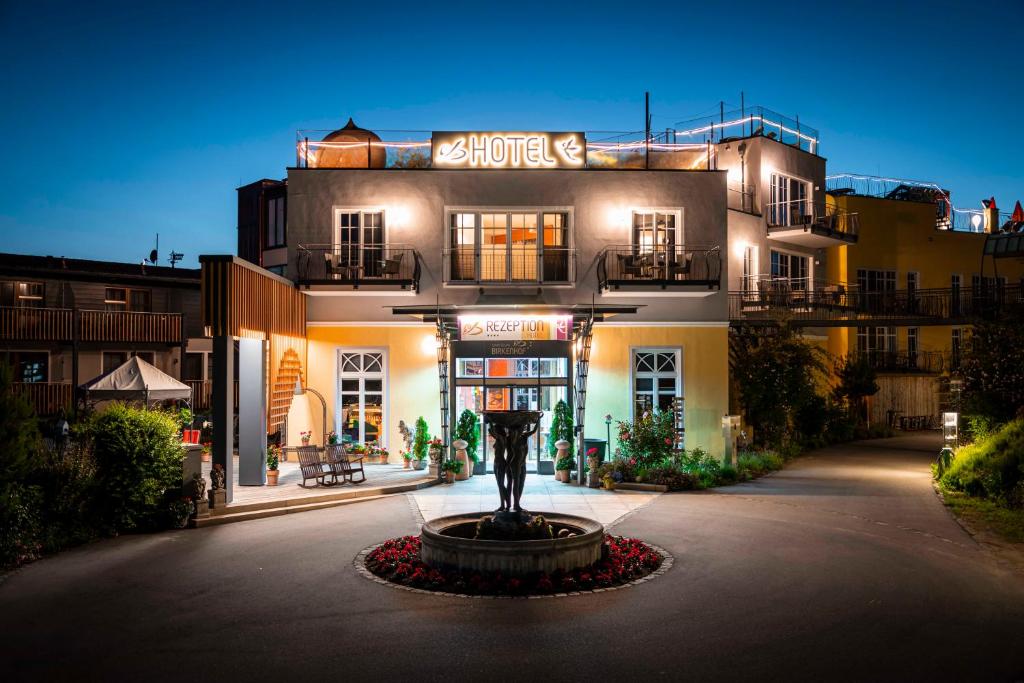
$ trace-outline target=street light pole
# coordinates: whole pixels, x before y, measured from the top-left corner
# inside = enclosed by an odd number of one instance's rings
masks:
[[[307,386],[302,385],[301,380],[297,380],[294,395],[301,396],[307,391],[316,396],[321,402],[323,411],[322,418],[322,438],[321,445],[326,449],[327,441],[327,408],[325,399],[320,392]]]

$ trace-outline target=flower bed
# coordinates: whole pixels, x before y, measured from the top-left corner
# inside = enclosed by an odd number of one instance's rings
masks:
[[[485,596],[524,596],[589,591],[624,585],[642,578],[658,570],[665,560],[662,553],[639,540],[608,535],[605,540],[606,552],[601,560],[590,566],[568,572],[542,573],[525,577],[511,577],[488,573],[454,570],[441,571],[427,565],[420,560],[420,536],[406,536],[389,540],[370,550],[365,559],[365,569],[385,581],[426,591]]]

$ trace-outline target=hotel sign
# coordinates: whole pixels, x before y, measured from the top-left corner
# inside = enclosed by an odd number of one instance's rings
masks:
[[[586,141],[583,132],[452,132],[432,132],[432,165],[436,168],[512,168],[521,169],[544,168],[583,168],[586,163]]]
[[[458,320],[460,341],[518,341],[559,340],[566,341],[571,339],[571,317],[559,315],[538,315],[534,316],[459,316]]]

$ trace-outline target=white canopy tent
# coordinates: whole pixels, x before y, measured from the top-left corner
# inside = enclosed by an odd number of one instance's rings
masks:
[[[121,366],[80,386],[87,400],[138,400],[145,401],[147,405],[152,401],[177,400],[185,400],[191,403],[192,391],[189,386],[177,380],[135,355]]]

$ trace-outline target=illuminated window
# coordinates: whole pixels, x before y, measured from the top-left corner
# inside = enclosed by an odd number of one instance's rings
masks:
[[[45,285],[41,282],[20,282],[9,281],[0,283],[0,306],[15,306],[25,308],[39,308],[44,306]]]
[[[809,288],[809,257],[802,255],[774,250],[770,250],[771,276],[773,280],[784,280],[788,281],[790,288],[796,290],[801,290]]]
[[[377,277],[381,275],[385,260],[386,247],[385,218],[383,211],[338,210],[336,214],[335,241],[331,258],[331,267],[354,277]]]
[[[677,212],[642,211],[633,211],[633,246],[637,247],[642,251],[649,251],[659,249],[671,249],[681,242],[678,233],[679,218]]]
[[[673,399],[678,396],[682,396],[682,384],[680,354],[679,349],[638,349],[633,351],[633,396],[634,418],[653,408],[663,411],[671,410]]]
[[[568,282],[570,278],[570,218],[567,212],[507,211],[487,211],[479,213],[455,212],[449,214],[449,247],[448,282],[502,282],[515,283]]]
[[[13,381],[23,383],[37,383],[49,381],[49,353],[45,351],[10,351],[8,360],[14,374]]]
[[[386,381],[386,354],[382,351],[355,351],[343,349],[339,351],[338,400],[338,431],[344,443],[357,443],[380,442],[385,438],[384,413]]]
[[[772,173],[770,181],[770,198],[768,216],[770,226],[778,226],[805,225],[811,223],[810,183],[797,178],[778,173]]]
[[[148,290],[144,290],[107,287],[105,291],[105,310],[122,312],[126,311],[141,312],[151,312],[151,294]]]

